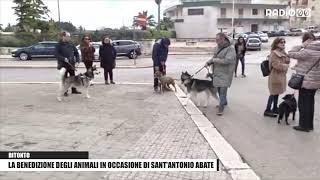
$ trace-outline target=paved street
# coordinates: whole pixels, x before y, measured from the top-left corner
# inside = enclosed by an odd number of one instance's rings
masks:
[[[1,103],[1,120],[0,149],[11,150],[22,148],[23,150],[50,149],[66,150],[71,149],[82,150],[86,148],[92,148],[92,158],[116,158],[133,157],[162,158],[161,151],[152,155],[138,154],[154,143],[170,148],[176,148],[183,147],[189,149],[180,153],[180,158],[203,157],[216,157],[215,153],[211,151],[207,143],[188,118],[173,94],[166,94],[163,98],[152,93],[152,85],[117,85],[113,86],[95,85],[92,89],[93,98],[88,101],[74,96],[70,98],[60,106],[54,101],[57,85],[40,85],[8,84],[4,82],[57,82],[57,73],[55,68],[0,68]],[[266,118],[262,115],[265,108],[268,95],[267,78],[262,77],[259,64],[269,52],[271,41],[264,45],[263,51],[248,51],[246,58],[246,70],[247,78],[235,78],[228,94],[229,102],[224,117],[216,117],[214,106],[218,103],[212,100],[209,107],[200,109],[223,136],[251,167],[263,180],[284,179],[318,179],[320,175],[319,169],[320,145],[320,111],[315,112],[315,130],[310,133],[295,132],[292,128],[296,123],[289,120],[290,126],[284,124],[278,125],[275,119]],[[182,71],[195,72],[211,57],[207,55],[171,55],[168,61],[168,75],[179,79]],[[142,68],[140,69],[115,69],[115,78],[116,82],[152,83],[152,68]],[[125,174],[117,176],[113,174],[85,173],[71,173],[70,178],[96,179],[101,176],[113,178],[136,177],[144,177],[145,174]],[[230,175],[222,174],[207,174],[203,175],[195,174],[156,174],[155,177],[168,177],[175,179],[192,177],[197,180],[206,177],[214,177],[218,179],[230,179]],[[287,38],[287,50],[301,42],[299,37]],[[52,173],[33,173],[30,177],[42,176],[46,180]],[[316,110],[320,108],[320,91],[316,95]],[[154,138],[149,139],[157,129],[163,129],[158,135],[160,139]],[[15,179],[24,176],[6,173],[3,176]],[[95,82],[103,82],[102,73],[96,78]],[[55,173],[56,178],[67,175],[69,173]],[[203,71],[195,77],[203,78],[207,72]],[[55,119],[55,121],[44,122],[43,119]],[[169,128],[176,128],[178,131],[171,132]],[[154,152],[158,146],[148,149]],[[186,135],[187,139],[183,140],[182,134]],[[81,110],[75,104],[81,104]],[[152,60],[145,58],[145,63]],[[172,137],[166,134],[172,132]],[[288,89],[289,94],[294,90]],[[288,71],[288,78],[292,72]],[[174,153],[167,156],[174,157]],[[178,138],[176,143],[173,137]],[[40,128],[44,126],[53,128]],[[27,134],[17,133],[22,131]],[[127,114],[131,114],[129,120]],[[92,132],[87,134],[81,132]],[[4,137],[2,132],[6,132]],[[139,151],[134,151],[135,147]],[[295,61],[290,64],[294,65]]]

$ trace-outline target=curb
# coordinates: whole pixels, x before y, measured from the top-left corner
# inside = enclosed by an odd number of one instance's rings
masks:
[[[27,82],[29,81],[23,82],[16,82],[13,81],[9,82],[0,82],[0,84],[57,84],[61,83],[57,81],[53,82],[54,81],[50,82],[51,81],[45,82],[40,82],[42,81],[36,82],[37,81],[31,82]],[[118,82],[114,85],[153,85],[153,83],[149,83],[139,82],[141,83],[137,82],[138,83],[132,82]],[[94,85],[105,85],[104,82],[93,82]],[[111,84],[110,86],[112,86]]]
[[[32,68],[58,68],[55,66],[41,66],[35,65],[37,66],[23,65],[0,65],[0,68],[21,68],[25,69]],[[149,65],[151,66],[118,66],[114,69],[140,69],[147,68],[151,68],[154,66]],[[81,68],[86,68],[84,67],[78,67]]]
[[[175,94],[179,101],[196,125],[201,133],[204,137],[220,161],[223,165],[226,171],[231,177],[234,180],[262,180],[255,173],[248,164],[244,162],[239,154],[224,138],[218,131],[214,126],[203,114],[195,105],[190,99],[187,106],[183,106],[183,103],[186,99],[186,95],[179,86],[175,86],[177,87],[177,92]]]

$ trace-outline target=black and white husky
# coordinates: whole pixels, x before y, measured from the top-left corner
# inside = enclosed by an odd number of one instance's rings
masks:
[[[90,98],[89,92],[89,88],[91,84],[91,82],[94,78],[95,71],[97,70],[95,64],[93,67],[88,69],[84,74],[81,73],[75,76],[72,76],[65,78],[66,69],[65,68],[61,68],[59,72],[60,77],[61,79],[59,87],[59,90],[57,98],[58,101],[62,101],[62,97],[65,92],[71,87],[82,87],[86,89],[85,97],[88,98]]]
[[[186,87],[187,93],[187,99],[185,103],[182,105],[186,106],[188,103],[191,97],[195,97],[196,98],[199,93],[204,92],[206,93],[207,97],[204,106],[205,108],[208,104],[208,101],[211,95],[213,98],[218,99],[217,94],[217,88],[213,86],[212,76],[208,76],[212,79],[210,80],[202,80],[193,78],[186,70],[186,72],[182,72],[181,76],[181,80],[182,84]],[[200,103],[198,103],[198,106],[200,106]]]

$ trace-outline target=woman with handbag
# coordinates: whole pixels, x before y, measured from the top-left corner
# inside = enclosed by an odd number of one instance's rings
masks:
[[[308,132],[314,128],[313,123],[314,117],[315,93],[320,87],[320,41],[315,41],[315,36],[311,33],[305,33],[302,38],[303,44],[295,47],[288,53],[291,58],[297,59],[297,63],[294,69],[296,70],[296,74],[302,75],[301,81],[301,87],[299,90],[298,104],[299,112],[299,126],[294,126],[293,129],[300,131]],[[292,80],[293,76],[290,80]]]
[[[115,84],[115,82],[113,80],[113,69],[115,68],[116,50],[112,45],[111,43],[111,39],[109,37],[105,36],[102,39],[102,47],[101,45],[99,51],[100,61],[101,67],[104,68],[104,72],[105,84],[107,85],[109,84],[108,80],[108,76],[109,74],[111,84]]]
[[[81,54],[81,58],[83,63],[84,63],[87,70],[90,68],[92,68],[94,57],[95,49],[90,42],[91,42],[91,39],[89,35],[84,35],[81,40],[80,46]]]
[[[287,84],[286,79],[286,75],[289,67],[290,59],[285,51],[285,44],[286,42],[284,38],[276,38],[273,42],[271,46],[271,53],[269,57],[269,62],[270,74],[268,78],[268,86],[270,94],[268,100],[266,109],[264,113],[264,116],[273,117],[277,117],[278,111],[278,99],[279,95],[285,92]],[[272,104],[273,106],[271,110],[271,108]]]
[[[242,68],[242,77],[246,77],[245,72],[244,74],[245,68],[245,60],[244,56],[245,58],[246,48],[246,43],[243,37],[239,37],[235,45],[236,56],[237,60],[236,58],[235,74],[235,77],[237,77],[237,70],[239,61],[241,62]]]

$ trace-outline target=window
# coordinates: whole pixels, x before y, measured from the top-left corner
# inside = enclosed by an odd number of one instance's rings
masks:
[[[258,15],[258,9],[252,9],[252,15]]]
[[[175,19],[175,21],[173,22],[180,23],[184,22],[184,19]]]
[[[220,12],[221,17],[225,17],[226,15],[226,8],[222,8],[221,7]]]
[[[243,16],[244,10],[242,9],[238,9],[238,12],[239,16]]]
[[[42,44],[38,44],[33,47],[36,49],[44,48],[46,47]]]
[[[120,47],[122,45],[129,45],[134,44],[130,41],[121,41],[116,43],[119,43]]]
[[[188,15],[204,15],[204,9],[202,8],[200,9],[188,9]]]

